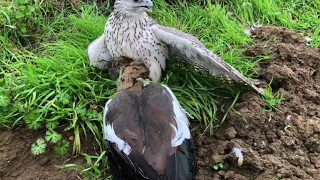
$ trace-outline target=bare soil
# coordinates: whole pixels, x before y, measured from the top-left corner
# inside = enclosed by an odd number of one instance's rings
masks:
[[[272,59],[260,63],[258,78],[263,82],[270,82],[273,77],[272,89],[284,91],[284,100],[276,106],[279,110],[270,112],[265,112],[266,102],[253,92],[244,93],[234,107],[235,111],[231,112],[227,121],[214,132],[214,137],[202,133],[203,129],[198,130],[195,134],[198,159],[198,169],[197,180],[225,179],[256,179],[260,180],[285,179],[320,179],[320,73],[320,49],[308,47],[300,34],[278,27],[262,27],[255,30],[253,34],[256,41],[244,54],[249,56],[271,55]],[[49,146],[45,154],[38,156],[31,155],[30,147],[39,137],[43,137],[43,132],[38,132],[25,129],[17,129],[10,131],[0,131],[0,179],[8,180],[15,179],[69,179],[77,179],[81,178],[78,172],[55,168],[56,165],[74,163],[85,166],[85,162],[82,157],[71,158],[71,149],[65,157],[57,155]],[[231,152],[232,147],[242,148],[244,155],[244,164],[238,168],[237,158]],[[95,141],[89,139],[83,143],[83,151],[94,154]],[[223,168],[214,171],[213,165],[223,162]],[[285,128],[288,124],[292,127]]]
[[[252,92],[244,93],[235,106],[235,111],[230,114],[228,121],[216,130],[213,137],[198,134],[196,138],[198,153],[198,171],[197,180],[221,179],[257,179],[261,180],[284,179],[320,179],[320,69],[320,49],[311,48],[306,45],[301,34],[295,33],[282,27],[262,27],[255,30],[253,34],[256,39],[256,43],[244,53],[245,55],[252,56],[271,55],[273,59],[260,63],[258,70],[262,81],[270,82],[273,77],[272,89],[277,90],[282,90],[284,93],[284,99],[281,103],[277,105],[278,111],[268,112],[265,111],[266,103],[259,96]],[[244,162],[242,166],[238,167],[237,160],[231,152],[231,147],[241,147],[244,153]],[[213,165],[223,161],[223,168],[220,170],[214,170]],[[292,126],[288,128],[284,128],[288,125]]]
[[[73,171],[65,169],[56,168],[55,166],[74,163],[79,165],[86,166],[84,159],[80,156],[76,157],[72,157],[71,153],[72,149],[72,141],[69,141],[70,145],[68,153],[64,156],[61,156],[54,152],[51,144],[47,145],[46,152],[43,154],[36,156],[31,153],[31,145],[39,138],[44,137],[44,132],[35,131],[24,128],[19,128],[12,130],[0,130],[0,180],[62,180],[66,179],[71,180],[76,180],[82,177],[77,171]],[[95,140],[89,138],[85,141],[83,141],[84,146],[83,149],[86,152],[93,154],[95,145]],[[67,138],[68,136],[68,132],[63,135]]]

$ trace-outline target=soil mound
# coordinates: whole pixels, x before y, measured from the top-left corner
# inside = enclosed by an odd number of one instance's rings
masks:
[[[200,180],[219,179],[264,179],[268,180],[273,179],[320,179],[320,58],[320,49],[312,48],[308,47],[301,34],[296,33],[284,28],[271,26],[258,28],[251,33],[256,39],[256,43],[244,53],[248,56],[262,56],[267,55],[272,56],[272,59],[261,63],[259,69],[260,79],[269,82],[272,80],[272,86],[273,90],[282,90],[284,93],[284,99],[281,103],[277,105],[278,111],[268,112],[264,109],[266,105],[264,101],[257,95],[250,92],[243,94],[235,106],[235,111],[230,114],[227,122],[217,129],[213,137],[202,135],[197,135],[198,159],[198,174],[196,179]],[[235,146],[241,147],[244,154],[244,162],[242,166],[238,167],[236,158],[231,153],[231,148]],[[213,165],[223,161],[223,168],[214,171]]]

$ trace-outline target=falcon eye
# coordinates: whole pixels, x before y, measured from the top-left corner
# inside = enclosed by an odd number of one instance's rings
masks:
[[[140,0],[134,0],[134,2],[138,2]]]

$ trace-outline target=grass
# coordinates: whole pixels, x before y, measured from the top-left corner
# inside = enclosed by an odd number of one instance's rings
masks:
[[[66,130],[74,130],[73,152],[81,153],[81,142],[80,135],[90,133],[94,134],[103,153],[103,148],[101,128],[102,111],[104,103],[116,93],[116,82],[110,79],[103,73],[89,66],[86,50],[87,46],[103,32],[104,25],[107,18],[105,15],[111,12],[111,8],[108,4],[101,7],[94,3],[89,5],[83,4],[76,8],[67,7],[59,9],[50,1],[40,4],[29,1],[27,5],[34,6],[35,10],[29,16],[28,11],[22,12],[28,15],[19,18],[10,10],[17,5],[10,2],[0,2],[4,8],[0,10],[0,78],[0,126],[10,128],[17,126],[26,126],[36,130],[41,129],[58,134]],[[217,1],[213,4],[208,1],[203,1],[205,5],[201,6],[195,1],[190,4],[179,2],[175,5],[169,6],[162,0],[153,0],[156,7],[154,12],[150,15],[161,24],[174,27],[196,36],[210,49],[221,56],[241,72],[249,77],[255,74],[253,68],[259,61],[266,60],[268,57],[257,57],[253,58],[244,56],[242,52],[252,43],[252,39],[243,32],[244,28],[253,24],[284,26],[294,30],[303,32],[313,39],[310,45],[317,48],[320,44],[320,21],[318,17],[320,12],[320,1],[291,0],[287,1],[275,0],[268,0],[268,2],[261,0],[237,0]],[[218,119],[216,114],[220,109],[216,103],[223,98],[227,98],[235,102],[242,88],[223,85],[213,78],[199,74],[190,68],[176,64],[171,64],[168,69],[166,78],[164,82],[172,89],[184,108],[189,112],[199,121],[205,125],[210,132],[226,118]],[[91,162],[92,169],[86,171],[88,177],[97,172],[98,164]],[[106,157],[98,155],[85,157],[98,161]],[[26,31],[22,29],[28,21]],[[86,168],[76,167],[84,172]],[[269,100],[273,103],[272,93]],[[105,171],[98,172],[103,175]],[[227,107],[227,112],[232,108]]]
[[[264,98],[267,106],[263,109],[265,109],[265,111],[269,112],[273,110],[279,110],[276,108],[276,104],[277,105],[284,99],[283,95],[283,91],[280,91],[282,90],[275,92],[277,93],[273,93],[273,91],[271,87],[271,86],[273,79],[269,82],[268,87],[265,91],[265,96]]]
[[[86,160],[88,167],[86,168],[82,166],[80,166],[76,164],[69,164],[61,166],[56,166],[59,168],[65,168],[80,171],[81,173],[84,177],[83,179],[89,179],[87,180],[94,179],[101,179],[106,173],[106,169],[100,168],[103,167],[107,167],[107,164],[106,151],[104,151],[99,155],[95,156],[93,155],[89,155],[85,153],[82,153],[82,154]],[[103,179],[110,180],[111,178],[111,176],[107,176]]]

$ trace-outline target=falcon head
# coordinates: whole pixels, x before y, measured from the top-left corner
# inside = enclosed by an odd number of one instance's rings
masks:
[[[122,13],[136,15],[140,15],[146,12],[152,12],[153,6],[154,6],[152,1],[150,0],[116,0],[114,7],[114,10]]]

